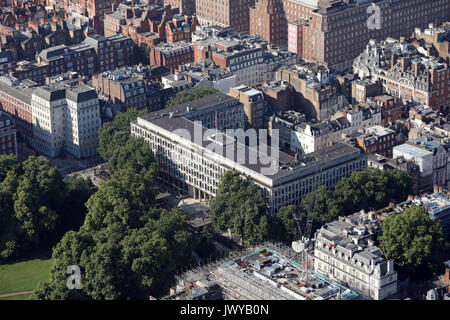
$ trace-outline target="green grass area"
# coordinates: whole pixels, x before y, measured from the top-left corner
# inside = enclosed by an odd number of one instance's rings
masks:
[[[30,300],[31,296],[31,294],[25,294],[23,295],[12,296],[8,297],[0,298],[0,302],[2,300]]]
[[[39,281],[47,280],[49,276],[49,270],[51,265],[48,261],[41,259],[34,259],[26,261],[0,265],[0,295],[9,293],[33,290]],[[16,298],[15,296],[10,298]]]

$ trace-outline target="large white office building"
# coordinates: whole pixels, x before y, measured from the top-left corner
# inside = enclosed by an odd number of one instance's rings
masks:
[[[98,131],[101,125],[98,97],[94,89],[86,85],[82,85],[75,87],[68,87],[58,84],[51,84],[53,85],[38,88],[33,93],[31,98],[33,130],[34,137],[33,146],[39,151],[51,157],[56,157],[64,150],[75,157],[80,158],[88,157],[97,153],[98,141]]]
[[[397,273],[394,269],[394,264],[392,260],[386,260],[381,251],[374,243],[375,235],[379,234],[380,230],[379,222],[374,213],[359,212],[347,217],[341,217],[337,220],[327,224],[317,231],[314,247],[314,270],[320,274],[335,280],[365,296],[377,300],[381,300],[396,293],[398,289],[397,282]]]
[[[214,95],[185,104],[150,113],[144,116],[138,117],[136,121],[131,123],[131,134],[135,137],[143,137],[160,162],[159,183],[173,193],[186,194],[207,201],[216,195],[218,185],[221,177],[227,170],[234,169],[259,186],[272,214],[276,214],[281,207],[288,205],[299,205],[302,198],[322,185],[331,188],[344,177],[348,177],[353,172],[367,168],[367,158],[357,148],[341,143],[337,143],[317,152],[301,157],[294,157],[260,143],[257,148],[249,147],[239,138],[214,129],[210,124],[217,113],[213,106],[224,100],[219,96]],[[221,127],[222,131],[229,128],[242,128],[240,117],[230,114],[223,119],[228,125]],[[204,119],[209,119],[209,125],[203,121],[197,124],[193,121],[199,120],[198,115],[204,113]],[[243,106],[238,104],[239,109],[243,110]]]

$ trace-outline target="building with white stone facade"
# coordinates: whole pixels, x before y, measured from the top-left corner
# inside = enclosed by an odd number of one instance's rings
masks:
[[[420,189],[428,190],[432,188],[433,180],[433,153],[424,147],[415,144],[410,142],[406,142],[405,144],[398,145],[393,148],[393,158],[403,157],[407,160],[414,160],[419,167],[420,172],[419,175],[419,181]]]
[[[303,157],[294,157],[260,143],[257,147],[247,146],[242,138],[219,131],[231,128],[241,128],[241,118],[230,118],[215,130],[211,121],[193,122],[201,120],[199,116],[204,109],[204,120],[213,119],[216,112],[214,107],[217,103],[217,97],[214,95],[190,102],[189,110],[185,104],[150,113],[144,116],[138,117],[136,121],[131,123],[131,133],[133,137],[143,137],[160,162],[159,184],[174,193],[187,194],[206,201],[215,196],[221,176],[228,170],[235,169],[245,178],[249,179],[259,186],[271,213],[275,216],[281,207],[289,205],[299,205],[302,198],[322,185],[331,188],[344,177],[348,177],[353,172],[367,168],[367,158],[358,149],[342,143],[337,143],[322,150]]]
[[[343,284],[362,295],[377,300],[381,300],[397,292],[397,273],[394,269],[394,264],[392,260],[386,260],[381,251],[374,243],[375,238],[380,232],[379,222],[374,213],[359,212],[347,217],[340,217],[338,221],[334,221],[325,225],[316,232],[314,247],[314,270],[318,273]]]
[[[314,122],[305,121],[304,115],[291,111],[286,112],[281,112],[271,117],[269,123],[269,130],[277,129],[283,131],[280,135],[282,144],[281,146],[283,150],[288,150],[295,153],[304,154],[308,154],[323,149],[328,146],[333,142],[342,141],[346,134],[350,134],[356,131],[352,126],[346,116],[342,116],[335,119],[312,123]]]
[[[337,114],[346,116],[351,125],[352,129],[354,132],[360,129],[365,129],[377,125],[381,125],[382,121],[382,113],[380,108],[374,104],[371,104],[366,107],[359,105],[352,108],[348,108],[338,112]]]
[[[422,179],[421,184],[425,189],[430,190],[435,186],[442,186],[447,188],[449,184],[449,170],[450,170],[448,153],[449,145],[434,140],[429,136],[422,136],[411,140],[401,145],[394,147],[393,152],[393,157],[395,158],[403,156],[407,160],[412,159],[419,165],[420,171],[420,175]]]
[[[34,139],[33,144],[34,148],[50,157],[57,157],[63,150],[77,158],[84,158],[97,154],[98,140],[98,131],[101,125],[98,97],[94,89],[85,85],[70,88],[60,84],[52,84],[52,85],[38,88],[33,92],[31,100]]]

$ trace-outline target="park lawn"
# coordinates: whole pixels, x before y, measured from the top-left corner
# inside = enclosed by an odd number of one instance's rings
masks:
[[[31,298],[31,294],[25,294],[23,295],[19,295],[7,297],[0,298],[0,302],[2,300],[30,300]]]
[[[43,281],[48,279],[51,265],[48,261],[40,259],[27,260],[29,261],[0,265],[0,295],[10,293],[25,291],[30,291],[34,289],[39,281]]]

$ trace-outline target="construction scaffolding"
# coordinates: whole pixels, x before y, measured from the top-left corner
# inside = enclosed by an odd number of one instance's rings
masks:
[[[193,287],[211,287],[217,284],[221,290],[222,297],[227,300],[283,300],[340,299],[343,292],[348,290],[330,280],[319,276],[305,266],[303,257],[297,253],[291,248],[281,243],[265,242],[257,246],[225,253],[224,257],[211,263],[200,265],[176,276],[178,286],[169,299],[178,297]],[[261,259],[265,260],[266,255],[270,255],[269,260],[273,259],[280,270],[273,276],[267,275],[267,270],[252,267],[252,264],[257,263]],[[311,283],[322,283],[319,288],[308,282],[303,282],[303,276],[305,272],[310,272]],[[286,273],[295,274],[300,282],[285,277]]]

